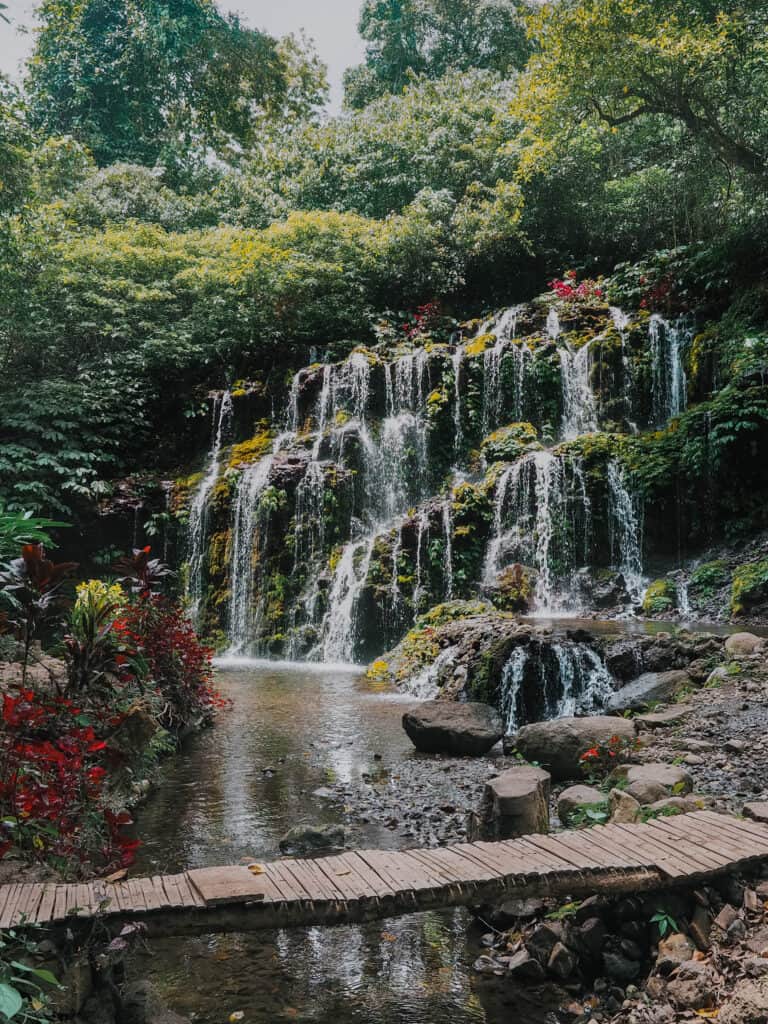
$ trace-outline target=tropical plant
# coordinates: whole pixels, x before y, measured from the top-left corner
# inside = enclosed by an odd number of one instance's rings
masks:
[[[0,1015],[7,1021],[13,1020],[17,1024],[48,1024],[53,1018],[53,1013],[49,1006],[49,997],[51,990],[60,987],[57,979],[48,969],[34,966],[40,954],[40,935],[33,929],[26,928],[24,932],[13,930],[0,931]]]
[[[6,559],[19,550],[22,545],[33,544],[52,545],[52,539],[49,530],[67,528],[69,524],[36,516],[31,511],[16,511],[6,510],[0,503],[0,559]]]

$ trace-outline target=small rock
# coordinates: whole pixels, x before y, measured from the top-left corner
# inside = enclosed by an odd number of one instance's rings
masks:
[[[547,967],[549,972],[562,981],[566,980],[575,973],[578,965],[577,957],[561,942],[557,942],[553,948],[548,961]]]
[[[726,933],[730,927],[739,917],[738,911],[730,904],[726,904],[721,910],[713,922],[715,926]]]
[[[684,795],[692,791],[693,785],[692,779],[689,773],[681,767],[659,762],[639,765],[622,766],[615,770],[614,776],[626,778],[628,785],[628,789],[636,783],[654,783],[665,787],[667,794],[678,795]]]
[[[755,802],[750,802],[744,805],[743,810],[744,817],[750,818],[759,822],[768,823],[768,801],[759,801]]]
[[[705,758],[699,755],[691,753],[687,753],[683,759],[683,763],[688,766],[694,767],[702,765],[705,763]]]
[[[634,823],[639,817],[641,804],[634,797],[627,792],[617,789],[610,790],[609,799],[610,821],[617,824],[625,824]]]
[[[678,968],[674,978],[668,982],[668,994],[672,1001],[679,1009],[688,1010],[697,1010],[711,1008],[715,1000],[713,978],[710,970],[706,964],[698,961],[687,961]]]
[[[762,979],[757,981],[747,980],[738,981],[730,997],[722,1007],[718,1018],[719,1024],[764,1024],[768,1019],[768,981]]]
[[[572,930],[569,940],[579,951],[590,957],[596,957],[602,950],[607,932],[605,923],[599,918],[594,917],[583,922]]]
[[[748,938],[745,944],[750,951],[759,955],[764,955],[768,956],[768,928],[762,928]]]
[[[531,957],[527,950],[522,949],[508,960],[507,969],[510,974],[521,981],[534,982],[541,981],[544,977],[544,969],[537,959]]]
[[[603,957],[604,969],[607,976],[615,981],[624,982],[632,981],[640,975],[641,971],[641,963],[635,960],[631,960],[622,954],[615,952],[604,952]]]
[[[525,940],[525,949],[542,964],[547,963],[555,946],[562,941],[564,934],[564,929],[562,924],[558,922],[542,922],[534,930]]]
[[[654,812],[668,812],[671,810],[680,813],[695,813],[700,809],[697,803],[692,799],[681,797],[666,797],[649,805],[649,809]]]
[[[725,742],[724,748],[727,752],[734,753],[740,753],[747,749],[748,745],[746,742],[740,740],[732,739]]]
[[[462,756],[481,756],[489,752],[504,734],[504,727],[498,712],[489,705],[476,702],[461,703],[449,701],[434,700],[425,702],[403,715],[403,727],[416,748],[421,752]]]
[[[646,806],[657,802],[665,798],[669,795],[666,787],[658,782],[650,780],[638,780],[628,786],[625,791],[642,805]]]
[[[280,840],[279,847],[282,852],[311,852],[315,850],[343,847],[347,837],[347,831],[343,825],[308,825],[306,826],[295,826]]]
[[[566,789],[561,793],[557,803],[557,810],[558,816],[563,823],[567,824],[578,809],[584,807],[588,808],[605,804],[606,796],[602,791],[587,785],[576,785]]]
[[[674,933],[660,940],[658,947],[656,969],[663,975],[667,975],[684,963],[692,959],[696,950],[694,943],[685,935],[681,933]]]
[[[712,916],[709,910],[705,907],[699,904],[695,908],[692,916],[689,929],[691,936],[699,949],[703,951],[709,949],[712,921]]]
[[[692,708],[686,705],[680,705],[661,711],[637,715],[636,720],[640,726],[650,729],[670,728],[680,724],[684,719],[691,712]]]

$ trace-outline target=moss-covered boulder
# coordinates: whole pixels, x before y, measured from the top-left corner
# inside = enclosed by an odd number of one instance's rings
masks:
[[[500,428],[485,438],[482,444],[482,453],[488,463],[499,462],[512,462],[527,452],[543,447],[538,443],[538,434],[534,426],[529,422],[511,424]]]
[[[643,611],[646,615],[653,616],[673,611],[677,605],[677,590],[675,585],[670,579],[660,579],[652,582],[647,589],[643,599]]]
[[[734,615],[742,615],[754,607],[768,602],[768,559],[748,563],[738,566],[734,573],[731,591],[731,610]]]

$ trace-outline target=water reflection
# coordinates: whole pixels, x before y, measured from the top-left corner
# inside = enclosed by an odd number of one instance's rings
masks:
[[[143,873],[235,862],[242,857],[278,857],[278,839],[297,823],[345,821],[344,809],[313,793],[329,781],[358,782],[365,775],[393,769],[415,755],[400,725],[406,702],[367,691],[357,671],[341,666],[324,672],[296,667],[246,664],[220,672],[219,685],[232,704],[215,729],[195,738],[184,753],[162,766],[162,778],[138,818],[144,845],[138,867]],[[232,1012],[243,1011],[245,1024],[272,1024],[283,1021],[331,1022],[338,1024],[495,1024],[544,1020],[541,1007],[524,1007],[522,997],[472,973],[479,935],[464,910],[395,919],[364,927],[316,928],[153,942],[148,955],[134,963],[134,975],[153,978],[172,1008],[202,1024],[223,1024]],[[378,823],[354,828],[352,843],[384,848],[397,845],[398,837]]]

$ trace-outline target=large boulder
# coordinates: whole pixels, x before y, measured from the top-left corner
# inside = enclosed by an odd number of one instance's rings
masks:
[[[493,841],[503,840],[534,833],[548,833],[549,827],[550,774],[542,769],[527,765],[521,765],[503,772],[486,783],[481,807],[478,814],[472,816],[468,830],[471,838]]]
[[[636,765],[623,765],[614,770],[613,777],[627,780],[627,791],[639,798],[641,788],[645,787],[649,790],[665,790],[668,795],[684,796],[693,790],[693,779],[683,767],[660,762]],[[653,796],[650,791],[646,796]],[[647,802],[653,802],[649,798]]]
[[[305,854],[328,849],[341,848],[345,845],[347,834],[346,828],[339,824],[330,824],[326,825],[304,825],[294,826],[279,842],[279,847],[282,853],[291,854]]]
[[[610,697],[607,703],[607,709],[612,711],[641,710],[655,702],[666,702],[672,699],[685,688],[691,685],[691,678],[687,671],[674,669],[666,672],[647,672],[623,687]]]
[[[751,655],[760,647],[763,642],[760,637],[748,632],[740,632],[732,635],[727,638],[725,642],[725,648],[729,655],[736,658]]]
[[[614,736],[625,742],[635,741],[636,729],[633,721],[616,717],[594,716],[582,718],[562,718],[524,726],[515,737],[515,747],[527,761],[539,763],[549,771],[555,781],[565,781],[579,778],[582,774],[581,756],[594,745],[609,742]]]
[[[479,756],[487,753],[502,738],[504,731],[503,722],[495,709],[488,705],[476,702],[459,703],[444,701],[428,701],[403,714],[403,727],[416,748],[421,752],[459,756]]]

